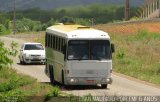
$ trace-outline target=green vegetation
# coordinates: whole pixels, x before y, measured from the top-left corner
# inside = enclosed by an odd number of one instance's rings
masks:
[[[63,17],[67,16],[68,17],[72,17],[76,23],[82,23],[78,21],[83,21],[81,20],[87,21],[85,25],[87,24],[91,24],[92,22],[92,17],[95,24],[103,23],[112,22],[116,20],[123,20],[124,16],[124,6],[114,5],[108,5],[92,4],[94,5],[90,5],[83,7],[85,6],[76,7],[60,8],[46,11],[44,10],[36,9],[38,8],[26,10],[20,11],[17,12],[17,18],[19,19],[26,18],[31,19],[35,21],[41,21],[43,23],[47,23],[50,19],[54,19],[56,21],[60,21]],[[135,16],[136,14],[137,8],[133,7],[132,7],[131,17]]]
[[[0,70],[0,88],[0,101],[3,102],[28,102],[29,100],[34,102],[37,101],[42,102],[47,98],[44,96],[48,95],[49,92],[50,94],[50,90],[53,90],[53,92],[57,92],[57,96],[60,96],[60,91],[55,89],[54,86],[52,86],[45,84],[39,83],[34,79],[28,76],[22,75],[17,73],[15,70],[11,69],[4,68]],[[37,96],[37,100],[36,98]],[[57,91],[54,91],[55,90]]]
[[[4,44],[1,40],[0,42],[0,69],[7,67],[13,63],[12,59],[9,58],[9,56],[13,56],[13,57],[17,55],[17,49],[16,51],[17,45],[17,43],[13,42],[12,41],[11,48],[11,49],[6,48],[5,49]]]
[[[45,101],[47,101],[51,99],[52,97],[56,97],[60,95],[60,93],[59,95],[60,89],[57,87],[55,87],[51,89],[48,93],[45,98]]]
[[[23,32],[36,31],[41,31],[43,27],[43,26],[40,21],[33,21],[29,19],[24,18],[20,20],[17,20],[16,25],[17,30],[16,28],[17,32]]]
[[[56,87],[49,85],[41,83],[38,83],[37,80],[25,75],[19,74],[15,71],[17,70],[12,69],[11,66],[13,62],[11,58],[13,55],[13,57],[17,55],[17,49],[16,51],[17,44],[14,42],[12,42],[11,47],[10,49],[5,47],[4,43],[1,40],[0,43],[0,102],[20,102],[37,101],[42,102],[46,99],[48,99],[52,97],[57,97],[63,95],[62,91],[61,93],[58,87]],[[37,97],[39,98],[34,98]]]
[[[114,44],[115,42],[116,48],[116,52],[113,57],[113,70],[117,72],[131,76],[136,78],[150,82],[156,84],[160,85],[160,61],[159,63],[160,56],[159,51],[160,53],[160,46],[159,48],[160,42],[160,34],[156,33],[149,32],[146,30],[142,30],[133,35],[128,35],[128,36],[121,34],[116,34],[116,37],[113,33],[111,34]]]
[[[123,6],[115,5],[106,5],[95,4],[91,5],[80,7],[61,8],[50,10],[42,10],[37,8],[19,11],[16,12],[16,31],[17,33],[22,32],[37,31],[41,31],[46,29],[47,27],[52,25],[56,23],[64,20],[64,17],[72,19],[75,23],[80,24],[87,25],[91,25],[103,23],[113,22],[118,21],[122,21],[124,17],[124,8]],[[13,17],[12,12],[0,12],[0,35],[9,34],[13,31]],[[135,16],[136,14],[137,8],[133,7],[132,7],[131,17]]]
[[[12,31],[9,30],[11,30],[10,27],[10,20],[11,22],[9,15],[8,15],[5,13],[0,12],[0,35],[8,34]]]
[[[92,100],[93,102],[93,97],[90,95],[88,95],[80,97],[72,95],[69,95],[61,92],[59,88],[60,87],[48,85],[47,84],[39,83],[34,79],[28,76],[22,75],[17,73],[16,70],[7,68],[3,68],[1,69],[0,70],[0,102],[74,102],[78,101],[83,102],[86,100],[86,102],[90,102]],[[95,100],[94,102],[96,102]]]

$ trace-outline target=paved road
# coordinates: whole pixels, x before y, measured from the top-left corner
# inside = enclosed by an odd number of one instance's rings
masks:
[[[44,74],[44,70],[45,66],[43,65],[38,64],[36,65],[20,65],[18,55],[17,57],[12,59],[14,60],[13,68],[17,69],[19,73],[21,73],[31,76],[35,78],[40,82],[49,82],[49,78]],[[18,52],[20,49],[21,45],[25,42],[27,41],[25,41],[13,38],[3,37],[0,38],[0,39],[5,42],[5,46],[6,44],[8,48],[12,42],[13,41],[18,43]]]
[[[64,90],[62,91],[71,94],[78,95],[83,96],[81,95],[86,95],[90,94],[98,96],[109,95],[115,95],[136,96],[147,96],[145,95],[154,96],[152,95],[160,96],[160,89],[155,87],[143,84],[142,82],[130,80],[128,78],[122,77],[115,75],[113,75],[113,80],[114,80],[112,85],[108,85],[108,89],[101,89],[96,87],[96,88],[77,88]],[[13,68],[17,69],[18,72],[31,76],[35,78],[40,82],[49,82],[49,78],[45,75],[44,70],[45,66],[43,65],[21,65],[20,66],[19,61],[17,56],[14,60]],[[22,43],[26,42],[25,41],[12,38],[2,37],[0,39],[4,41],[7,46],[13,41],[17,42],[19,45],[19,47]]]

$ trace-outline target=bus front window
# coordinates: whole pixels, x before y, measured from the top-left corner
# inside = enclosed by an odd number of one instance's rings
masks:
[[[70,40],[68,44],[68,57],[67,55],[68,60],[106,60],[111,59],[111,51],[110,42],[107,40]]]
[[[91,55],[91,60],[104,60],[111,59],[111,53],[110,42],[106,40],[92,40],[90,44],[91,53],[90,57]]]
[[[88,60],[89,56],[89,51],[88,44],[89,46],[88,41],[75,40],[71,40],[70,42],[69,40],[68,49],[68,60]]]

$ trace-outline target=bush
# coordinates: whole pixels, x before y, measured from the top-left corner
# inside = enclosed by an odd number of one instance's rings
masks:
[[[125,55],[124,51],[120,50],[116,53],[118,54],[115,56],[119,59],[123,59]]]
[[[52,17],[49,21],[48,23],[47,21],[47,26],[51,26],[57,23],[57,21],[53,18]]]
[[[16,56],[18,52],[16,49],[17,47],[17,43],[13,42],[11,44],[11,49],[7,48],[4,47],[4,44],[1,40],[0,43],[0,69],[7,67],[13,63],[12,59],[9,57],[14,56]]]
[[[1,23],[0,26],[0,34],[5,34],[3,33],[7,30],[6,29]]]
[[[0,24],[0,35],[9,34],[10,32],[4,25]]]
[[[60,91],[59,87],[53,87],[47,95],[46,94],[45,101],[46,101],[50,100],[52,97],[56,97],[59,96],[60,92],[58,91]]]
[[[74,20],[76,24],[86,25],[87,26],[91,25],[92,21],[91,23],[89,19],[79,18],[75,18]]]
[[[61,22],[59,23],[65,23],[63,24],[68,23],[75,23],[73,18],[71,17],[66,16],[62,17],[59,21]]]
[[[135,39],[138,40],[153,40],[151,39],[155,40],[159,40],[160,38],[160,34],[153,32],[149,32],[146,30],[141,30],[135,35]]]
[[[16,28],[17,32],[23,32],[36,31],[41,31],[42,29],[42,25],[40,21],[33,21],[29,19],[25,18],[24,18],[20,20],[17,20],[16,24]]]
[[[10,91],[4,94],[5,93],[1,94],[0,95],[0,102],[28,102],[27,99],[26,95],[25,97],[26,93],[26,92],[22,90],[18,89],[17,89],[13,91]]]
[[[140,30],[135,37],[137,40],[143,40],[147,38],[148,36],[148,32],[145,30]]]

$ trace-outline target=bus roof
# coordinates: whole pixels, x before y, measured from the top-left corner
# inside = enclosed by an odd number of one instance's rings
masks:
[[[109,34],[100,30],[95,29],[87,26],[78,25],[74,24],[66,24],[68,25],[64,24],[58,24],[60,25],[55,25],[48,28],[47,29],[46,33],[47,31],[48,33],[57,35],[69,38],[106,38],[110,39],[109,35],[107,35]]]

